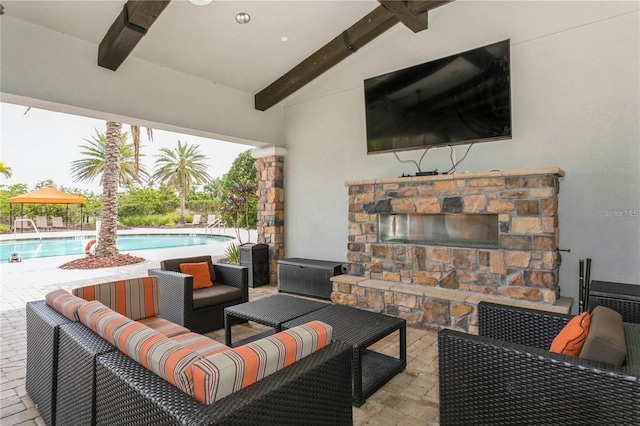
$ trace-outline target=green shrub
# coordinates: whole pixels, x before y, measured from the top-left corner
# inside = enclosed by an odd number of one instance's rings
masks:
[[[136,215],[124,217],[119,217],[119,221],[122,225],[132,227],[160,227],[164,226],[173,227],[179,219],[179,213],[168,213],[170,214],[156,215]]]
[[[240,263],[240,254],[239,247],[236,243],[231,243],[227,248],[225,251],[225,254],[231,263],[236,265]]]

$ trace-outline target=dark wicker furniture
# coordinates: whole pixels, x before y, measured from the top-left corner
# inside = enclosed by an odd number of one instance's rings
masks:
[[[119,425],[146,424],[163,425],[264,424],[352,424],[351,391],[351,351],[349,345],[336,341],[324,348],[242,390],[210,405],[200,403],[118,351],[81,324],[62,320],[54,309],[40,301],[27,304],[28,319],[27,336],[29,353],[27,365],[28,393],[37,404],[47,425]]]
[[[282,331],[282,323],[319,309],[326,307],[328,303],[320,302],[306,299],[283,295],[276,295],[265,298],[225,308],[225,345],[232,346],[231,328],[233,324],[246,321],[253,321],[274,328],[274,332],[278,332]],[[251,340],[264,336],[262,335],[252,337]],[[237,342],[238,345],[243,342]]]
[[[58,365],[59,339],[60,326],[64,324],[71,324],[70,320],[50,307],[43,301],[26,303],[27,347],[26,391],[36,405],[43,419],[48,426],[54,424],[56,411],[56,389]]]
[[[353,406],[360,407],[366,400],[370,396],[406,367],[406,320],[364,310],[341,305],[330,305],[324,308],[299,317],[282,325],[284,330],[314,320],[319,320],[331,325],[333,329],[333,339],[348,343],[352,348],[352,385],[353,389],[352,400]],[[399,331],[399,358],[392,357],[367,348],[395,331]]]
[[[505,306],[481,302],[478,308],[479,336],[448,330],[441,330],[438,335],[439,364],[440,420],[442,425],[487,425],[506,424],[575,425],[625,425],[637,423],[640,416],[640,324],[624,323],[627,352],[626,364],[619,367],[549,352],[548,348],[556,335],[572,316]]]
[[[599,305],[607,307],[622,314],[623,322],[640,323],[640,285],[625,284],[621,283],[598,281],[592,281],[590,285],[589,300],[589,310],[593,310],[594,307]]]
[[[286,258],[278,261],[277,269],[278,283],[278,291],[329,300],[332,292],[332,284],[329,278],[341,274],[341,268],[344,262],[299,258]]]
[[[149,275],[158,277],[160,292],[161,317],[195,332],[204,333],[219,329],[224,327],[224,308],[248,301],[249,292],[248,287],[248,267],[226,264],[212,263],[211,256],[200,256],[196,257],[173,259],[162,261],[160,269],[152,269],[148,271]],[[198,263],[201,262],[208,262],[215,275],[215,283],[213,288],[193,290],[193,277],[179,272],[181,263]],[[194,294],[215,291],[228,291],[231,287],[240,290],[234,298],[218,303],[198,308],[194,307]]]

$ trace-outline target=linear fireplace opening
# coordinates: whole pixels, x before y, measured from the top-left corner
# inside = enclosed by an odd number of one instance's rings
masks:
[[[491,248],[499,246],[498,214],[474,214],[456,213],[434,214],[420,214],[380,213],[378,217],[378,224],[379,242],[440,245],[466,247],[484,247]]]

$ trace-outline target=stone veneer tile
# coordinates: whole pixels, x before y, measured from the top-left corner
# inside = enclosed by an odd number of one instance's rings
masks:
[[[366,279],[362,277],[345,274],[341,274],[343,275],[339,275],[331,277],[330,276],[330,281],[335,282],[347,284],[356,285],[362,281],[365,281]]]
[[[468,296],[468,293],[462,292],[455,290],[451,290],[436,288],[425,287],[424,292],[424,297],[446,300],[454,301],[459,302],[465,302]]]
[[[361,281],[357,284],[360,286],[377,289],[384,290],[388,290],[396,283],[394,282],[379,280],[368,279]]]

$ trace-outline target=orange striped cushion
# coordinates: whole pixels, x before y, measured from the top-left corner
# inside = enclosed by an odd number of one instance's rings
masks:
[[[159,299],[159,292],[157,280],[158,279],[154,276],[109,282],[77,288],[72,290],[73,294],[88,301],[97,300],[113,310],[134,320],[157,316],[160,314]]]
[[[229,347],[208,337],[196,333],[191,332],[172,337],[173,340],[190,349],[198,353],[202,357],[206,357],[225,350],[229,350]]]
[[[49,293],[45,297],[48,305],[52,307],[72,321],[79,321],[78,314],[78,309],[82,306],[87,303],[87,301],[73,295],[67,291],[63,290],[56,290]]]
[[[130,319],[110,309],[96,301],[92,301],[78,311],[81,322],[119,349],[123,353],[186,393],[192,396],[192,365],[200,358],[198,354],[139,322]]]
[[[113,333],[116,329],[133,321],[126,317],[110,309],[98,301],[90,301],[80,308],[78,312],[79,320],[86,326],[112,344],[114,344]]]
[[[148,318],[141,319],[137,321],[151,328],[168,337],[172,337],[186,333],[190,333],[189,329],[159,317],[150,317]]]
[[[240,390],[322,348],[331,342],[332,330],[331,326],[319,321],[312,321],[246,345],[215,354],[200,360],[193,365],[193,395],[198,401],[209,404],[221,399],[236,391]]]

